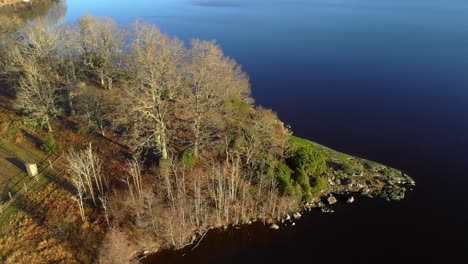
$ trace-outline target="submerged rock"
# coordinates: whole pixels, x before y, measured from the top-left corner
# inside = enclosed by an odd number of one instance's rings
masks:
[[[355,200],[353,196],[352,196],[347,199],[347,203],[350,204],[354,202]]]

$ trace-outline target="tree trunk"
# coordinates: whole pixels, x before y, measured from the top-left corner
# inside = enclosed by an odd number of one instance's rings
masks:
[[[46,116],[46,121],[48,132],[53,132],[50,122],[49,118],[50,117]]]

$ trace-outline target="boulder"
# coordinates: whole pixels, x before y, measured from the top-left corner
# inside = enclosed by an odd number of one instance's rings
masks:
[[[297,212],[293,214],[293,216],[295,219],[299,219],[302,215],[298,212]]]
[[[330,204],[331,205],[336,203],[337,201],[335,197],[331,195],[331,197],[330,195],[327,199],[328,204]]]
[[[280,227],[276,224],[272,224],[271,226],[270,224],[270,228],[274,230],[278,230],[279,228]]]
[[[352,196],[347,199],[347,203],[350,204],[354,202],[355,200],[353,196]]]
[[[382,190],[381,197],[388,201],[393,200],[400,200],[404,198],[405,194],[405,189],[401,188],[397,188],[389,186],[387,186]]]

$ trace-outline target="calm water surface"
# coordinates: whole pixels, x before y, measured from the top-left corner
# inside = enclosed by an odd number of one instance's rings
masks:
[[[66,18],[73,21],[85,13],[110,17],[123,24],[129,24],[136,18],[156,23],[165,32],[187,41],[192,38],[216,39],[228,55],[235,57],[250,75],[254,94],[258,104],[274,109],[286,123],[291,124],[296,134],[348,153],[357,155],[401,169],[415,178],[417,186],[405,201],[394,203],[360,198],[351,206],[340,206],[334,215],[310,213],[294,227],[277,232],[256,226],[229,232],[211,232],[195,251],[166,252],[150,259],[148,263],[274,263],[305,259],[306,263],[320,262],[329,263],[370,263],[414,259],[419,261],[438,260],[448,263],[457,256],[468,257],[468,1],[460,0],[165,0],[100,0],[68,0]]]

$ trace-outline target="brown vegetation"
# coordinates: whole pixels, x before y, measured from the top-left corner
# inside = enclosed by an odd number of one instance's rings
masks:
[[[67,202],[74,211],[72,222],[95,220],[99,230],[108,230],[98,258],[103,263],[128,263],[141,250],[154,252],[166,248],[179,248],[191,243],[210,228],[245,223],[253,219],[276,219],[297,208],[302,199],[311,199],[309,176],[319,170],[290,167],[291,148],[287,130],[272,111],[253,105],[248,77],[234,60],[224,55],[220,47],[213,41],[193,40],[188,48],[180,40],[164,35],[155,25],[136,23],[130,31],[119,27],[111,20],[86,16],[80,19],[77,26],[53,27],[44,22],[40,22],[22,31],[9,33],[10,37],[1,41],[0,64],[1,79],[12,89],[15,110],[24,117],[30,128],[56,135],[64,150],[67,182],[62,183],[70,187]],[[47,220],[59,230],[64,230],[67,220],[60,221],[52,218]],[[82,238],[82,228],[63,241]],[[295,179],[290,173],[297,169],[303,173]],[[79,260],[86,263],[96,260],[96,256]],[[102,239],[102,232],[89,234]],[[280,177],[277,168],[287,168]]]

